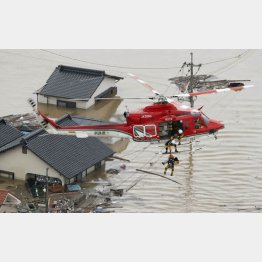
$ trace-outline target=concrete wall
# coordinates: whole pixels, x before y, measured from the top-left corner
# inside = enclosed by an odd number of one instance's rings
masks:
[[[46,173],[46,168],[49,167],[48,174],[51,177],[59,178],[62,182],[64,185],[64,177],[59,174],[59,173],[46,163],[29,150],[27,150],[27,154],[23,154],[22,152],[22,148],[23,147],[19,146],[2,153],[0,153],[0,169],[12,172],[16,173],[15,174],[15,179],[24,180],[25,180],[26,173],[33,173],[41,175],[45,175]]]
[[[46,97],[39,94],[38,93],[37,101],[40,103],[48,104],[57,105],[57,100],[59,100],[71,102],[76,102],[76,108],[85,109],[86,109],[93,105],[94,104],[94,100],[93,98],[101,93],[110,87],[115,86],[115,79],[105,77],[101,84],[100,85],[94,93],[92,97],[89,101],[76,101],[68,99],[55,97]]]

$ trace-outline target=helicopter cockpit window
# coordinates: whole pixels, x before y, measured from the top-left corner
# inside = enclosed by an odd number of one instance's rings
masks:
[[[202,117],[203,119],[205,124],[208,125],[209,121],[208,117],[203,114],[202,113]]]

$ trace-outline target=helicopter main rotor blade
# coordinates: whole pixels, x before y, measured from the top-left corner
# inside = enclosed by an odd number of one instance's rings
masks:
[[[153,100],[155,98],[153,97],[129,97],[121,98],[123,97],[116,98],[118,97],[115,97],[111,98],[95,98],[95,100],[122,100],[131,99],[129,100],[136,99],[149,99]]]
[[[136,75],[129,73],[128,74],[129,76],[137,81],[147,88],[151,90],[150,91],[154,93],[155,95],[159,96],[160,94],[159,92],[154,89],[151,85],[143,80],[139,79]]]
[[[181,94],[171,96],[171,98],[182,97],[192,97],[202,95],[216,93],[226,92],[231,91],[240,91],[254,86],[252,85],[243,85],[244,86],[227,87],[229,88],[214,89],[206,91],[197,92]]]
[[[113,97],[109,98],[95,98],[93,99],[97,101],[102,100],[119,100],[134,99],[148,99],[152,100],[155,98],[153,97],[123,97],[125,98],[119,97]],[[90,98],[64,98],[68,101],[86,101],[90,100]]]

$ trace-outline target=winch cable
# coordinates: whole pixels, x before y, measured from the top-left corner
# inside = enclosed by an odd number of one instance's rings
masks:
[[[130,190],[141,181],[145,178],[146,174],[147,175],[149,174],[145,173],[143,175],[139,176],[131,186],[127,189],[126,188],[126,192],[128,192]],[[153,157],[150,161],[146,163],[141,167],[139,168],[140,170],[144,168],[147,165],[153,162],[152,161],[154,158],[155,160],[154,162],[158,163],[158,160],[159,162],[161,156],[159,155],[155,156],[157,157],[153,156]],[[136,171],[135,174],[136,174],[140,171]]]
[[[140,169],[145,167],[146,165],[150,164],[154,159],[154,162],[158,162],[161,157],[161,155],[153,155],[153,157],[148,161],[143,164],[140,168]],[[130,190],[135,185],[144,178],[147,174],[142,174],[144,175],[140,175],[139,177],[134,180],[136,181],[132,183],[132,186],[127,189],[126,192]],[[116,189],[117,188],[128,181],[132,179],[133,175],[139,174],[137,173],[139,172],[136,172],[132,173],[132,176],[130,176],[126,179],[122,180],[119,184],[116,185]],[[145,148],[141,149],[139,153],[135,155],[133,159],[130,159],[130,162],[132,162],[132,160],[137,158],[140,154],[141,152],[145,151]],[[150,144],[146,147],[147,148],[152,144]]]
[[[129,159],[131,164],[132,162],[132,160],[136,158],[150,146],[150,142],[146,147],[144,147],[139,150],[135,150],[135,152],[131,152],[131,153],[125,155],[129,155],[135,153],[137,154],[133,157],[134,158]],[[119,184],[116,184],[116,188],[117,188],[122,185],[122,184],[128,182],[126,181],[131,180],[133,175],[132,176],[128,176],[127,178],[122,180]],[[144,166],[148,164],[149,163],[145,163]],[[136,174],[135,172],[134,174]]]

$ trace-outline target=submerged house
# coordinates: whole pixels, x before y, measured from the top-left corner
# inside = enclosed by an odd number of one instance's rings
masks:
[[[69,184],[79,180],[87,175],[92,171],[99,168],[105,163],[105,159],[113,155],[114,153],[110,148],[94,137],[82,138],[78,138],[74,136],[48,134],[44,129],[40,129],[31,133],[28,135],[23,135],[13,127],[9,126],[4,120],[0,120],[0,170],[8,174],[8,173],[13,174],[13,178],[23,180],[25,180],[33,174],[36,176],[45,176],[47,167],[48,169],[48,177],[58,179],[63,184]]]
[[[37,102],[47,104],[55,105],[59,107],[75,108],[86,109],[93,105],[95,102],[94,98],[104,98],[111,97],[117,94],[117,87],[114,85],[120,80],[124,78],[116,76],[106,74],[105,71],[95,70],[59,65],[54,71],[47,81],[45,85],[40,89],[36,91],[37,97]]]

